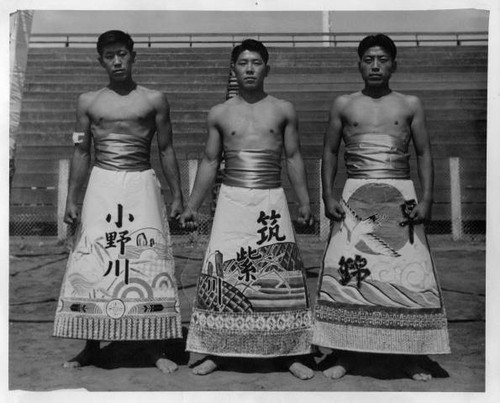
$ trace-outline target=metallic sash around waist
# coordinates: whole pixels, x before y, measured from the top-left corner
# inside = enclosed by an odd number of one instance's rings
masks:
[[[281,152],[266,150],[230,150],[225,152],[225,166],[223,183],[228,186],[263,189],[277,188],[281,186]]]
[[[353,135],[346,139],[345,150],[345,161],[348,178],[367,179],[409,179],[410,175],[408,145],[408,138],[399,138],[392,135],[374,133],[376,134],[359,134]]]
[[[96,161],[95,165],[101,168],[111,170],[140,171],[150,169],[151,167],[149,156],[150,156],[150,145],[151,139],[129,134],[123,134],[111,133],[100,138],[95,138],[95,149]]]

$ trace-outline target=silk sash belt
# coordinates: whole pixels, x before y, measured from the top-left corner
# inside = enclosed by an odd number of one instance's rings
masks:
[[[353,135],[346,139],[345,152],[345,161],[348,177],[358,179],[409,179],[410,175],[408,145],[408,139],[404,138],[403,139],[389,134],[370,133]]]
[[[281,187],[281,152],[266,150],[230,150],[225,152],[225,171],[223,183],[228,186],[259,189],[268,189]]]
[[[109,170],[141,171],[146,170],[151,168],[149,156],[150,154],[150,138],[127,134],[110,133],[108,135],[95,139],[96,165],[101,168]]]

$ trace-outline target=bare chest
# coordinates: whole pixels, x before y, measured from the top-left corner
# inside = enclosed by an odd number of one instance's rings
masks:
[[[285,122],[283,117],[272,108],[257,107],[259,108],[234,108],[228,113],[226,118],[219,124],[224,137],[229,140],[246,139],[253,139],[265,141],[271,139],[281,138],[284,128]]]
[[[155,113],[154,109],[143,97],[135,95],[120,96],[115,94],[110,93],[101,96],[96,99],[89,111],[91,121],[94,126],[102,126],[111,125],[115,126],[117,130],[131,126],[147,126],[153,124]]]
[[[379,132],[384,133],[404,132],[408,131],[411,123],[411,115],[409,110],[399,102],[389,101],[385,101],[377,102],[370,101],[366,102],[361,102],[349,106],[345,111],[343,125],[346,130],[356,132],[370,132],[375,133]]]

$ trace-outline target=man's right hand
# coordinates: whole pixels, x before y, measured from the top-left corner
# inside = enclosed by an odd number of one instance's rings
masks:
[[[198,225],[197,220],[196,213],[188,206],[186,206],[186,207],[179,217],[179,222],[182,228],[189,229],[187,230],[192,230],[196,229]]]
[[[80,221],[80,209],[77,204],[72,202],[68,202],[66,206],[64,217],[64,222],[71,225],[76,224]]]
[[[330,219],[330,220],[339,221],[343,220],[345,216],[345,212],[343,208],[340,203],[336,200],[332,198],[325,201],[325,213],[326,217]]]

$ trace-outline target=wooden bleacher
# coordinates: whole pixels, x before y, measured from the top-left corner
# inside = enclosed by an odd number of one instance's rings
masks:
[[[449,228],[450,216],[449,157],[459,157],[461,162],[462,204],[467,214],[466,220],[484,225],[486,214],[486,114],[487,92],[487,48],[483,46],[428,46],[424,47],[399,47],[398,68],[392,79],[392,89],[420,96],[426,109],[428,128],[431,135],[436,170],[434,220],[444,228]],[[10,197],[11,234],[15,236],[19,228],[16,223],[29,221],[35,235],[53,235],[57,219],[57,189],[59,160],[71,158],[73,147],[71,137],[74,127],[76,98],[79,93],[101,87],[107,83],[106,75],[97,62],[95,50],[86,48],[31,48],[29,54],[16,159],[17,168]],[[362,84],[357,68],[357,56],[354,47],[270,48],[271,73],[266,82],[266,90],[274,96],[292,101],[299,113],[302,148],[305,157],[314,208],[319,211],[318,163],[322,150],[322,141],[327,122],[328,110],[335,96],[360,89]],[[176,151],[179,161],[201,158],[205,137],[205,119],[209,108],[225,100],[229,71],[229,48],[137,48],[138,55],[134,73],[138,83],[167,92],[170,101]],[[341,165],[337,184],[339,191],[345,178],[345,171]],[[412,158],[413,177],[418,185],[414,158]],[[291,210],[294,215],[294,196],[290,193]],[[153,166],[158,169],[158,159],[154,151]],[[289,185],[285,182],[285,189],[290,192]]]

